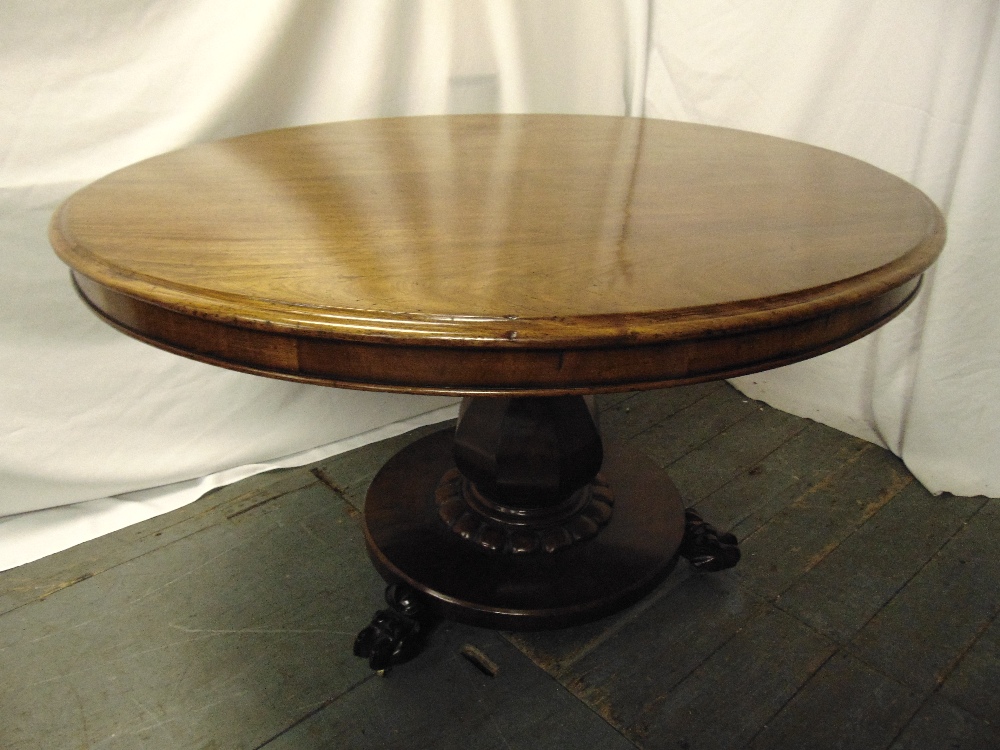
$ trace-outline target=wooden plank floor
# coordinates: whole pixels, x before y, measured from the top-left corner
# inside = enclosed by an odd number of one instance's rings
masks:
[[[359,523],[366,485],[388,456],[429,428],[300,469],[270,473],[212,493],[191,506],[0,575],[0,748],[6,750],[119,749],[520,748],[823,749],[1000,748],[1000,504],[980,498],[931,497],[892,455],[868,443],[758,404],[720,383],[602,398],[602,423],[607,438],[626,441],[668,469],[686,498],[721,528],[731,528],[741,537],[744,559],[735,570],[699,576],[682,564],[662,586],[636,607],[596,623],[561,631],[515,635],[444,623],[421,657],[379,678],[350,653],[353,637],[381,604],[382,585],[366,559]],[[486,676],[459,654],[470,643],[499,665],[497,676]]]

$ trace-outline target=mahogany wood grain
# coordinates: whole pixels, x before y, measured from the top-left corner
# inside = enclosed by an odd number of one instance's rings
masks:
[[[684,514],[681,497],[665,472],[633,450],[613,445],[608,447],[602,471],[622,501],[616,502],[613,516],[595,539],[571,545],[554,553],[512,555],[486,551],[480,545],[470,544],[444,527],[435,509],[435,489],[442,474],[455,465],[452,455],[453,432],[445,429],[422,438],[396,454],[375,477],[366,496],[364,530],[370,557],[385,580],[414,587],[441,616],[479,626],[520,630],[557,628],[594,620],[636,602],[663,580],[675,566],[684,530]]]
[[[266,132],[182,149],[115,172],[69,197],[53,219],[50,236],[87,302],[108,321],[140,339],[203,361],[282,378],[350,387],[430,393],[547,395],[657,387],[739,374],[785,364],[840,346],[883,324],[906,305],[944,242],[944,220],[924,194],[892,175],[840,154],[780,139],[721,128],[634,118],[541,115],[411,117],[348,122]]]

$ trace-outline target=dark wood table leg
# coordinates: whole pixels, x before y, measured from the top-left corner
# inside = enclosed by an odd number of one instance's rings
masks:
[[[441,431],[418,440],[393,457],[374,478],[365,500],[365,535],[372,561],[388,583],[387,610],[381,610],[359,637],[355,650],[379,670],[414,653],[430,619],[441,617],[485,627],[528,630],[564,627],[593,620],[624,608],[644,596],[672,570],[680,552],[706,571],[731,566],[739,557],[734,538],[719,533],[684,509],[680,496],[665,472],[636,451],[603,444],[590,402],[581,396],[465,399],[457,429]],[[685,522],[695,531],[685,537]]]

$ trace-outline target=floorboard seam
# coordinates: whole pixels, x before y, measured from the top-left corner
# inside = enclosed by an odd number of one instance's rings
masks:
[[[941,682],[936,680],[934,685],[931,689],[923,688],[923,689],[901,680],[898,676],[894,676],[882,668],[870,662],[849,643],[839,646],[844,652],[884,678],[890,680],[907,689],[918,693],[922,690],[926,691],[928,696],[937,692],[940,687]]]
[[[744,750],[750,748],[760,734],[762,734],[774,720],[816,677],[821,670],[841,651],[841,647],[837,646],[826,659],[824,659],[821,663],[784,703],[765,720],[757,731],[743,746]],[[810,627],[810,630],[816,631]],[[873,748],[868,750],[877,750]],[[817,634],[823,637],[822,634]]]
[[[577,695],[564,684],[560,679],[546,671],[531,659],[522,653],[522,654],[534,667],[542,672],[547,677],[554,682],[563,690],[582,705],[599,719],[613,730],[627,742],[634,747],[639,748],[641,747],[620,728],[608,720],[603,716],[591,705]]]
[[[891,748],[907,726],[912,722],[914,718],[920,711],[923,706],[935,693],[936,689],[934,690],[922,701],[916,706],[910,715],[902,725],[900,729],[884,746],[883,750],[888,750]],[[909,686],[904,685],[897,680],[893,680],[897,683],[901,685],[905,688],[909,689]]]
[[[234,485],[228,485],[210,490],[192,503],[169,513],[154,518],[166,520],[173,515],[183,510],[191,511],[189,515],[180,517],[175,521],[162,526],[154,533],[159,534],[165,531],[200,517],[204,517],[219,510],[227,505],[233,504],[257,494],[265,493],[268,488],[273,486],[286,478],[289,474],[283,474],[269,483],[246,491],[205,508],[199,509],[198,505],[204,503],[217,492],[223,491]],[[301,487],[296,487],[280,493],[273,497],[280,497],[308,486],[308,484]],[[254,476],[261,477],[266,476],[267,472],[263,474]],[[290,473],[296,471],[291,469]]]
[[[935,686],[935,688],[922,700],[913,713],[899,729],[885,748],[891,748],[903,734],[911,724],[915,718],[934,696],[938,695],[940,686]]]
[[[940,553],[982,510],[986,505],[988,501],[984,500],[981,506],[950,536],[942,543],[914,573],[907,579],[879,609],[855,631],[854,636],[844,644],[852,655],[880,674],[891,679],[896,679],[866,661],[862,655],[856,653],[850,647],[850,641],[874,619],[902,591],[936,559]],[[946,671],[940,678],[931,693],[936,693],[945,679],[968,651],[979,639],[988,625],[979,630],[967,646],[949,666]],[[990,625],[1000,614],[1000,609],[995,608],[993,614],[989,619]]]
[[[872,444],[864,447],[853,456],[849,457],[835,469],[814,484],[805,489],[802,493],[792,499],[776,514],[744,537],[743,541],[748,540],[765,528],[769,522],[781,512],[802,503],[808,497],[826,488],[842,474],[847,468],[855,463],[870,450],[878,448]]]
[[[865,518],[841,539],[828,546],[823,548],[821,554],[810,559],[798,577],[777,593],[778,598],[793,586],[805,575],[820,564],[843,544],[852,538],[874,518],[879,514],[877,513],[911,484],[907,482],[890,495],[879,508]]]
[[[502,634],[505,640],[532,662],[536,666],[557,680],[572,666],[636,620],[661,599],[667,596],[688,577],[681,578],[679,573],[676,581],[667,586],[666,581],[660,585],[661,591],[655,590],[635,604],[633,604],[625,614],[619,613],[620,618],[578,652],[568,659],[558,663],[558,668],[555,674],[549,672],[522,650],[512,638],[513,632],[506,632]],[[672,572],[667,580],[674,576]]]
[[[745,630],[749,623],[759,617],[765,616],[767,612],[765,608],[763,611],[753,615],[746,620],[727,637],[702,658],[700,662],[687,671],[672,684],[668,691],[671,692],[689,678],[702,667],[717,653],[741,633]]]
[[[309,473],[313,475],[317,480],[339,496],[343,500],[347,503],[346,494],[346,490],[335,483],[326,473],[321,467],[317,466],[309,469]]]
[[[994,607],[992,615],[981,625],[965,647],[958,651],[952,660],[940,673],[936,682],[935,691],[939,690],[948,677],[954,670],[966,655],[982,637],[985,632],[992,626],[1000,612],[1000,607]]]
[[[636,398],[642,391],[633,391],[620,399],[611,403],[605,408],[601,408],[600,412],[616,410],[620,406],[629,402]],[[616,394],[607,394],[613,396]]]
[[[322,467],[316,467],[309,469],[309,472],[323,485],[329,489],[341,500],[344,505],[346,514],[359,521],[363,520],[363,507],[360,507],[351,501],[346,490],[334,482],[326,473]]]
[[[738,480],[744,472],[739,471],[723,484],[706,495],[694,501],[691,506],[697,507],[698,504],[710,499],[716,494],[721,492]],[[808,425],[789,436],[772,450],[759,458],[754,465],[758,465],[762,463],[792,440],[798,436],[807,429]],[[733,526],[737,526],[753,514],[752,509],[735,522]],[[766,525],[767,521],[761,525]]]
[[[79,575],[66,585],[59,585],[32,599],[0,612],[0,618],[27,606],[39,603],[82,582],[124,565],[129,564],[168,546],[182,541],[211,527],[214,523],[193,530],[166,543],[149,549],[126,559],[122,559],[97,571],[90,571]],[[239,500],[259,490],[253,490],[189,516],[176,522],[164,526],[155,533],[161,533],[191,520],[211,513],[228,504]],[[267,503],[306,488],[308,484],[301,487],[292,488],[230,516],[225,516],[227,520]],[[103,536],[93,540],[89,540],[86,544],[103,540]],[[110,536],[118,532],[116,531],[104,536]]]
[[[794,613],[783,608],[776,600],[773,605],[782,612],[813,632],[820,637],[835,644],[835,651],[830,658],[839,653],[843,653],[855,659],[882,677],[895,683],[908,690],[914,691],[919,689],[903,681],[868,661],[852,647],[850,641],[841,642],[836,638],[819,630],[814,626],[802,619]],[[938,682],[929,694],[936,693],[940,686]],[[884,604],[879,611],[886,606]]]
[[[913,573],[895,589],[886,601],[882,603],[878,610],[869,617],[856,628],[851,635],[843,641],[842,645],[846,646],[873,620],[877,617],[882,610],[892,602],[894,598],[910,584],[940,553],[954,538],[982,509],[982,505],[953,534],[943,541]],[[997,617],[996,612],[990,622]],[[795,616],[790,611],[786,613]]]
[[[626,438],[624,442],[632,442],[639,439],[648,432],[657,427],[666,427],[668,421],[679,414],[696,406],[706,399],[714,395],[715,391],[713,390],[701,396],[689,404],[687,404],[664,418],[650,425],[636,434]],[[716,433],[702,442],[690,448],[683,454],[669,464],[666,468],[680,460],[689,453],[701,447],[722,433],[751,416],[752,412],[738,419],[721,431]]]
[[[231,514],[226,514],[226,520],[231,520],[284,497],[287,493],[283,493],[283,494],[265,498],[259,501],[237,511]],[[307,488],[310,485],[306,485]]]
[[[324,710],[337,701],[352,693],[355,690],[377,677],[374,673],[363,678],[356,683],[350,686],[335,697],[327,699],[311,710],[260,744],[253,747],[252,750],[263,750],[266,746],[295,728],[301,724]]]
[[[700,403],[713,395],[722,388],[721,381],[716,381],[720,386],[708,390],[689,403],[675,409],[667,414],[661,415],[661,418],[635,433],[615,436],[623,442],[630,442],[637,439],[642,435],[656,427],[664,426],[671,419],[682,412]],[[605,412],[624,411],[629,414],[632,408],[626,405],[642,393],[637,391],[627,398],[615,403],[606,409],[601,409],[599,413],[599,419]],[[745,398],[740,394],[740,398]]]
[[[945,679],[986,629],[989,625],[985,625],[976,635],[962,652],[936,680],[934,685],[928,690],[915,686],[900,679],[868,661],[847,643],[838,648],[871,670],[885,679],[895,683],[908,691],[913,692],[919,695],[922,690],[926,690],[926,694],[916,708],[891,741],[885,747],[890,748],[926,704],[935,697],[989,725],[991,722],[989,718],[981,716],[949,699],[940,692]],[[994,616],[990,618],[990,624],[994,621],[1000,612],[995,612]]]
[[[98,576],[111,571],[123,565],[127,565],[168,546],[184,540],[204,531],[211,527],[203,527],[175,539],[160,547],[156,547],[128,559],[116,563],[91,574],[83,574],[79,576],[69,585],[61,587],[43,594],[36,598],[18,605],[1,613],[0,617],[17,611],[25,607],[39,604],[50,598],[63,592],[71,590],[75,585],[94,578]]]
[[[691,501],[691,505],[696,505],[701,502],[710,498],[727,487],[734,482],[743,474],[744,470],[740,469],[722,484],[712,490],[706,494],[696,498]],[[803,432],[804,428],[793,433],[772,450],[765,454],[755,461],[753,465],[758,465],[765,460],[769,456]],[[737,426],[743,420],[739,420],[715,435],[712,439],[724,435],[732,428]],[[664,468],[668,471],[675,464],[684,459],[689,454],[685,454]],[[756,529],[746,536],[751,536],[760,529]],[[702,446],[698,446],[689,451],[689,453],[693,452]],[[739,520],[740,522],[751,514],[749,513]],[[787,507],[793,503],[789,502],[785,507]],[[767,524],[765,523],[760,528]]]

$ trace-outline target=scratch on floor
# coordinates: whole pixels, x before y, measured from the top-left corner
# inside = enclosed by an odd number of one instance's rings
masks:
[[[59,591],[89,579],[93,577],[95,573],[87,572],[71,580],[58,583],[48,589],[40,595],[39,600],[43,600],[55,593]]]
[[[201,713],[210,709],[215,706],[226,702],[234,698],[238,698],[249,693],[246,689],[226,694],[215,700],[193,709],[189,709],[179,714],[168,716],[161,720],[153,723],[111,735],[91,747],[95,749],[112,741],[117,740],[129,735],[135,735],[152,730],[164,725],[189,719],[191,715]]]
[[[212,565],[217,560],[229,554],[235,549],[247,544],[247,540],[229,546],[189,569],[182,574],[164,583],[158,585],[146,592],[130,602],[130,606],[134,606],[148,598],[203,569]]]
[[[283,497],[287,493],[278,495],[268,496],[260,500],[242,508],[226,516],[227,520],[231,520],[270,503]]]
[[[208,629],[190,628],[174,623],[169,623],[168,627],[182,632],[194,634],[208,634],[212,635],[217,634],[329,634],[350,636],[352,638],[357,634],[325,629],[260,629],[250,628],[228,629]]]

